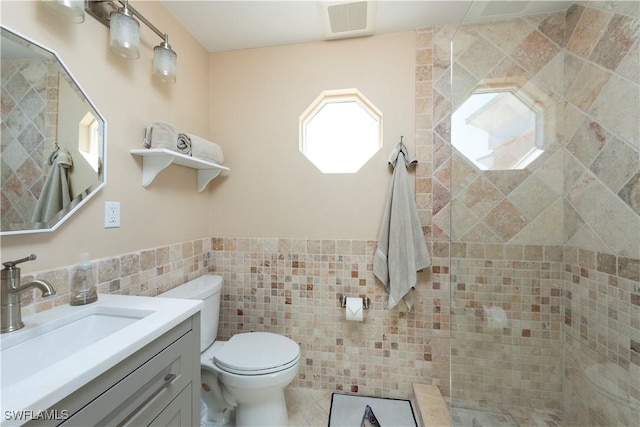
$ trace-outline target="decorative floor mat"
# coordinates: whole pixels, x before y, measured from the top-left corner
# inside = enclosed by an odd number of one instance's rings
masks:
[[[417,423],[410,400],[371,397],[351,395],[339,393],[332,393],[328,427],[359,427],[363,426],[367,427],[371,426],[376,427],[417,427]],[[363,418],[367,411],[367,417]]]

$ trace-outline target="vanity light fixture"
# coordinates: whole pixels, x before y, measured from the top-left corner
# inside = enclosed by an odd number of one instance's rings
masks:
[[[76,23],[82,23],[85,19],[84,6],[85,0],[42,0],[42,3],[48,10],[67,22]]]
[[[164,34],[164,41],[159,45],[154,47],[153,72],[154,77],[164,82],[175,83],[176,79],[176,70],[177,54],[171,48],[168,42],[168,35]]]
[[[138,59],[140,56],[139,48],[140,40],[140,25],[131,12],[128,6],[128,1],[125,0],[123,7],[110,13],[110,47],[111,51],[127,59]]]
[[[84,11],[106,26],[110,28],[110,50],[128,59],[138,59],[140,55],[139,47],[140,43],[140,26],[138,19],[160,37],[162,41],[159,45],[154,47],[153,76],[162,82],[175,83],[176,77],[177,54],[172,49],[168,42],[168,34],[162,32],[125,0],[41,0],[48,10],[54,11],[59,16],[63,17],[66,21],[78,23],[84,22]]]

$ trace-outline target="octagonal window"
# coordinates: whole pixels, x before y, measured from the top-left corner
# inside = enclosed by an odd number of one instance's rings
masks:
[[[300,150],[322,173],[355,173],[379,150],[382,144],[382,113],[356,89],[325,91],[314,101],[300,117]]]
[[[539,137],[537,133],[538,123],[538,114],[532,103],[510,91],[493,91],[473,94],[452,114],[452,144],[458,151],[464,155],[480,169],[485,170],[504,170],[523,169],[544,152],[538,141]]]

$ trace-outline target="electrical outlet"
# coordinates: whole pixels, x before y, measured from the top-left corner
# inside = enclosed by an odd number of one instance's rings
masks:
[[[115,228],[120,227],[120,202],[105,202],[105,209],[104,228]]]

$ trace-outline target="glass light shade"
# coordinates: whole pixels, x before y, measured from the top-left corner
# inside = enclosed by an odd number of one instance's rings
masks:
[[[153,70],[153,76],[161,81],[169,83],[175,83],[176,79],[176,74],[177,54],[168,46],[159,45],[159,46],[154,47]]]
[[[76,23],[83,23],[85,19],[84,6],[84,0],[42,0],[43,6],[60,18],[67,22]]]
[[[115,53],[129,59],[138,59],[140,56],[139,48],[140,30],[140,26],[137,20],[121,11],[110,13],[110,49]]]

